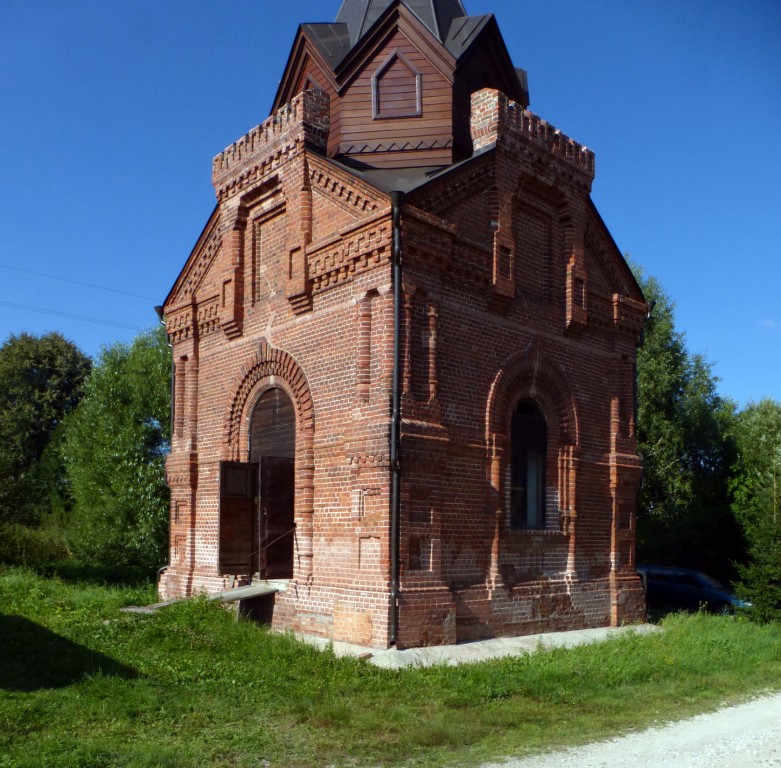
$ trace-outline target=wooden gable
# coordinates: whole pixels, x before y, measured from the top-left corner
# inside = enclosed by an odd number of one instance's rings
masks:
[[[300,27],[273,105],[274,111],[303,90],[314,85],[328,94],[331,100],[331,115],[327,154],[364,167],[407,167],[450,164],[452,160],[452,85],[456,59],[405,4],[395,4],[390,7],[366,35],[352,47],[343,59],[328,59],[315,39],[315,24]]]
[[[409,167],[451,164],[452,160],[452,82],[455,59],[405,5],[395,8],[356,48],[342,68],[340,140],[337,154],[358,164],[373,167]]]
[[[493,14],[472,17],[456,15],[463,9],[460,3],[450,3],[443,16],[447,29],[429,19],[428,25],[402,0],[377,3],[358,32],[345,23],[303,24],[299,29],[273,105],[275,111],[307,88],[318,87],[330,97],[331,117],[327,153],[359,168],[399,168],[445,166],[470,156],[472,149],[469,127],[470,98],[472,93],[486,87],[498,89],[525,108],[529,103],[524,77],[518,77]]]

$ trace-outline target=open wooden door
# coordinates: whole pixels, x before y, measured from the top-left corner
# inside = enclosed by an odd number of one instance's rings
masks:
[[[263,578],[276,579],[293,578],[294,537],[295,530],[294,519],[294,459],[286,457],[264,456],[260,460],[260,529],[259,533],[260,557],[260,572]]]
[[[221,573],[250,576],[255,570],[252,553],[258,549],[254,544],[256,540],[253,535],[254,521],[258,504],[258,475],[259,471],[257,463],[222,462],[220,466],[219,555],[219,564]]]
[[[258,494],[252,537],[256,544],[254,548],[257,552],[256,571],[264,579],[286,579],[293,578],[295,538],[295,453],[296,423],[294,405],[284,390],[273,388],[264,393],[258,401],[253,411],[250,427],[250,458],[258,467]]]

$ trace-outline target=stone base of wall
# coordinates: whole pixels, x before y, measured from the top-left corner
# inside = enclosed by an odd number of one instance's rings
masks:
[[[641,581],[635,573],[615,576],[614,590],[610,578],[581,582],[566,579],[531,582],[509,588],[502,586],[492,588],[482,585],[456,590],[438,587],[402,591],[399,596],[398,648],[453,644],[503,636],[514,636],[636,623],[645,620],[645,601]],[[257,608],[256,617],[279,630],[289,630],[356,644],[381,648],[387,647],[390,641],[389,594],[383,590],[357,592],[325,585],[304,585],[291,581],[286,591],[279,592]],[[204,572],[182,573],[173,567],[164,572],[159,587],[162,600],[217,592],[231,587],[229,577]]]
[[[457,641],[464,642],[499,636],[515,636],[644,622],[645,616],[644,595],[639,577],[632,575],[620,578],[617,620],[612,619],[612,595],[611,584],[608,578],[586,582],[564,580],[534,582],[511,588],[499,587],[492,589],[482,586],[459,590],[455,593]]]
[[[354,591],[322,584],[304,585],[291,582],[287,590],[276,595],[273,616],[270,622],[274,630],[288,630],[318,636],[331,640],[381,648],[387,647],[389,640],[389,597],[387,591],[377,590],[366,590]]]
[[[399,594],[399,610],[397,648],[401,649],[415,647],[453,644],[457,641],[456,626],[456,605],[452,591],[446,587],[405,590]]]
[[[619,626],[629,624],[644,622],[647,615],[645,595],[641,579],[636,573],[632,572],[617,577],[616,590],[618,598],[617,603],[617,619],[615,623]]]

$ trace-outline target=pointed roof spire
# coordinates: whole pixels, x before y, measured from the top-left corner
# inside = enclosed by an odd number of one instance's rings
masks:
[[[461,0],[398,0],[416,15],[440,42],[444,43],[453,20],[467,15]],[[355,45],[380,17],[396,0],[344,0],[335,21],[347,25],[351,45]]]

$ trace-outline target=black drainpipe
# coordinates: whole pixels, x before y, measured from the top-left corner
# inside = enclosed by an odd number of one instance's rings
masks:
[[[402,271],[401,224],[401,207],[403,199],[403,192],[391,192],[392,212],[392,249],[394,317],[392,400],[392,416],[390,438],[391,494],[390,526],[391,596],[391,632],[390,645],[396,646],[398,637],[399,556],[400,512],[400,436],[401,418],[400,409],[401,403],[400,380],[401,354],[401,293]]]

